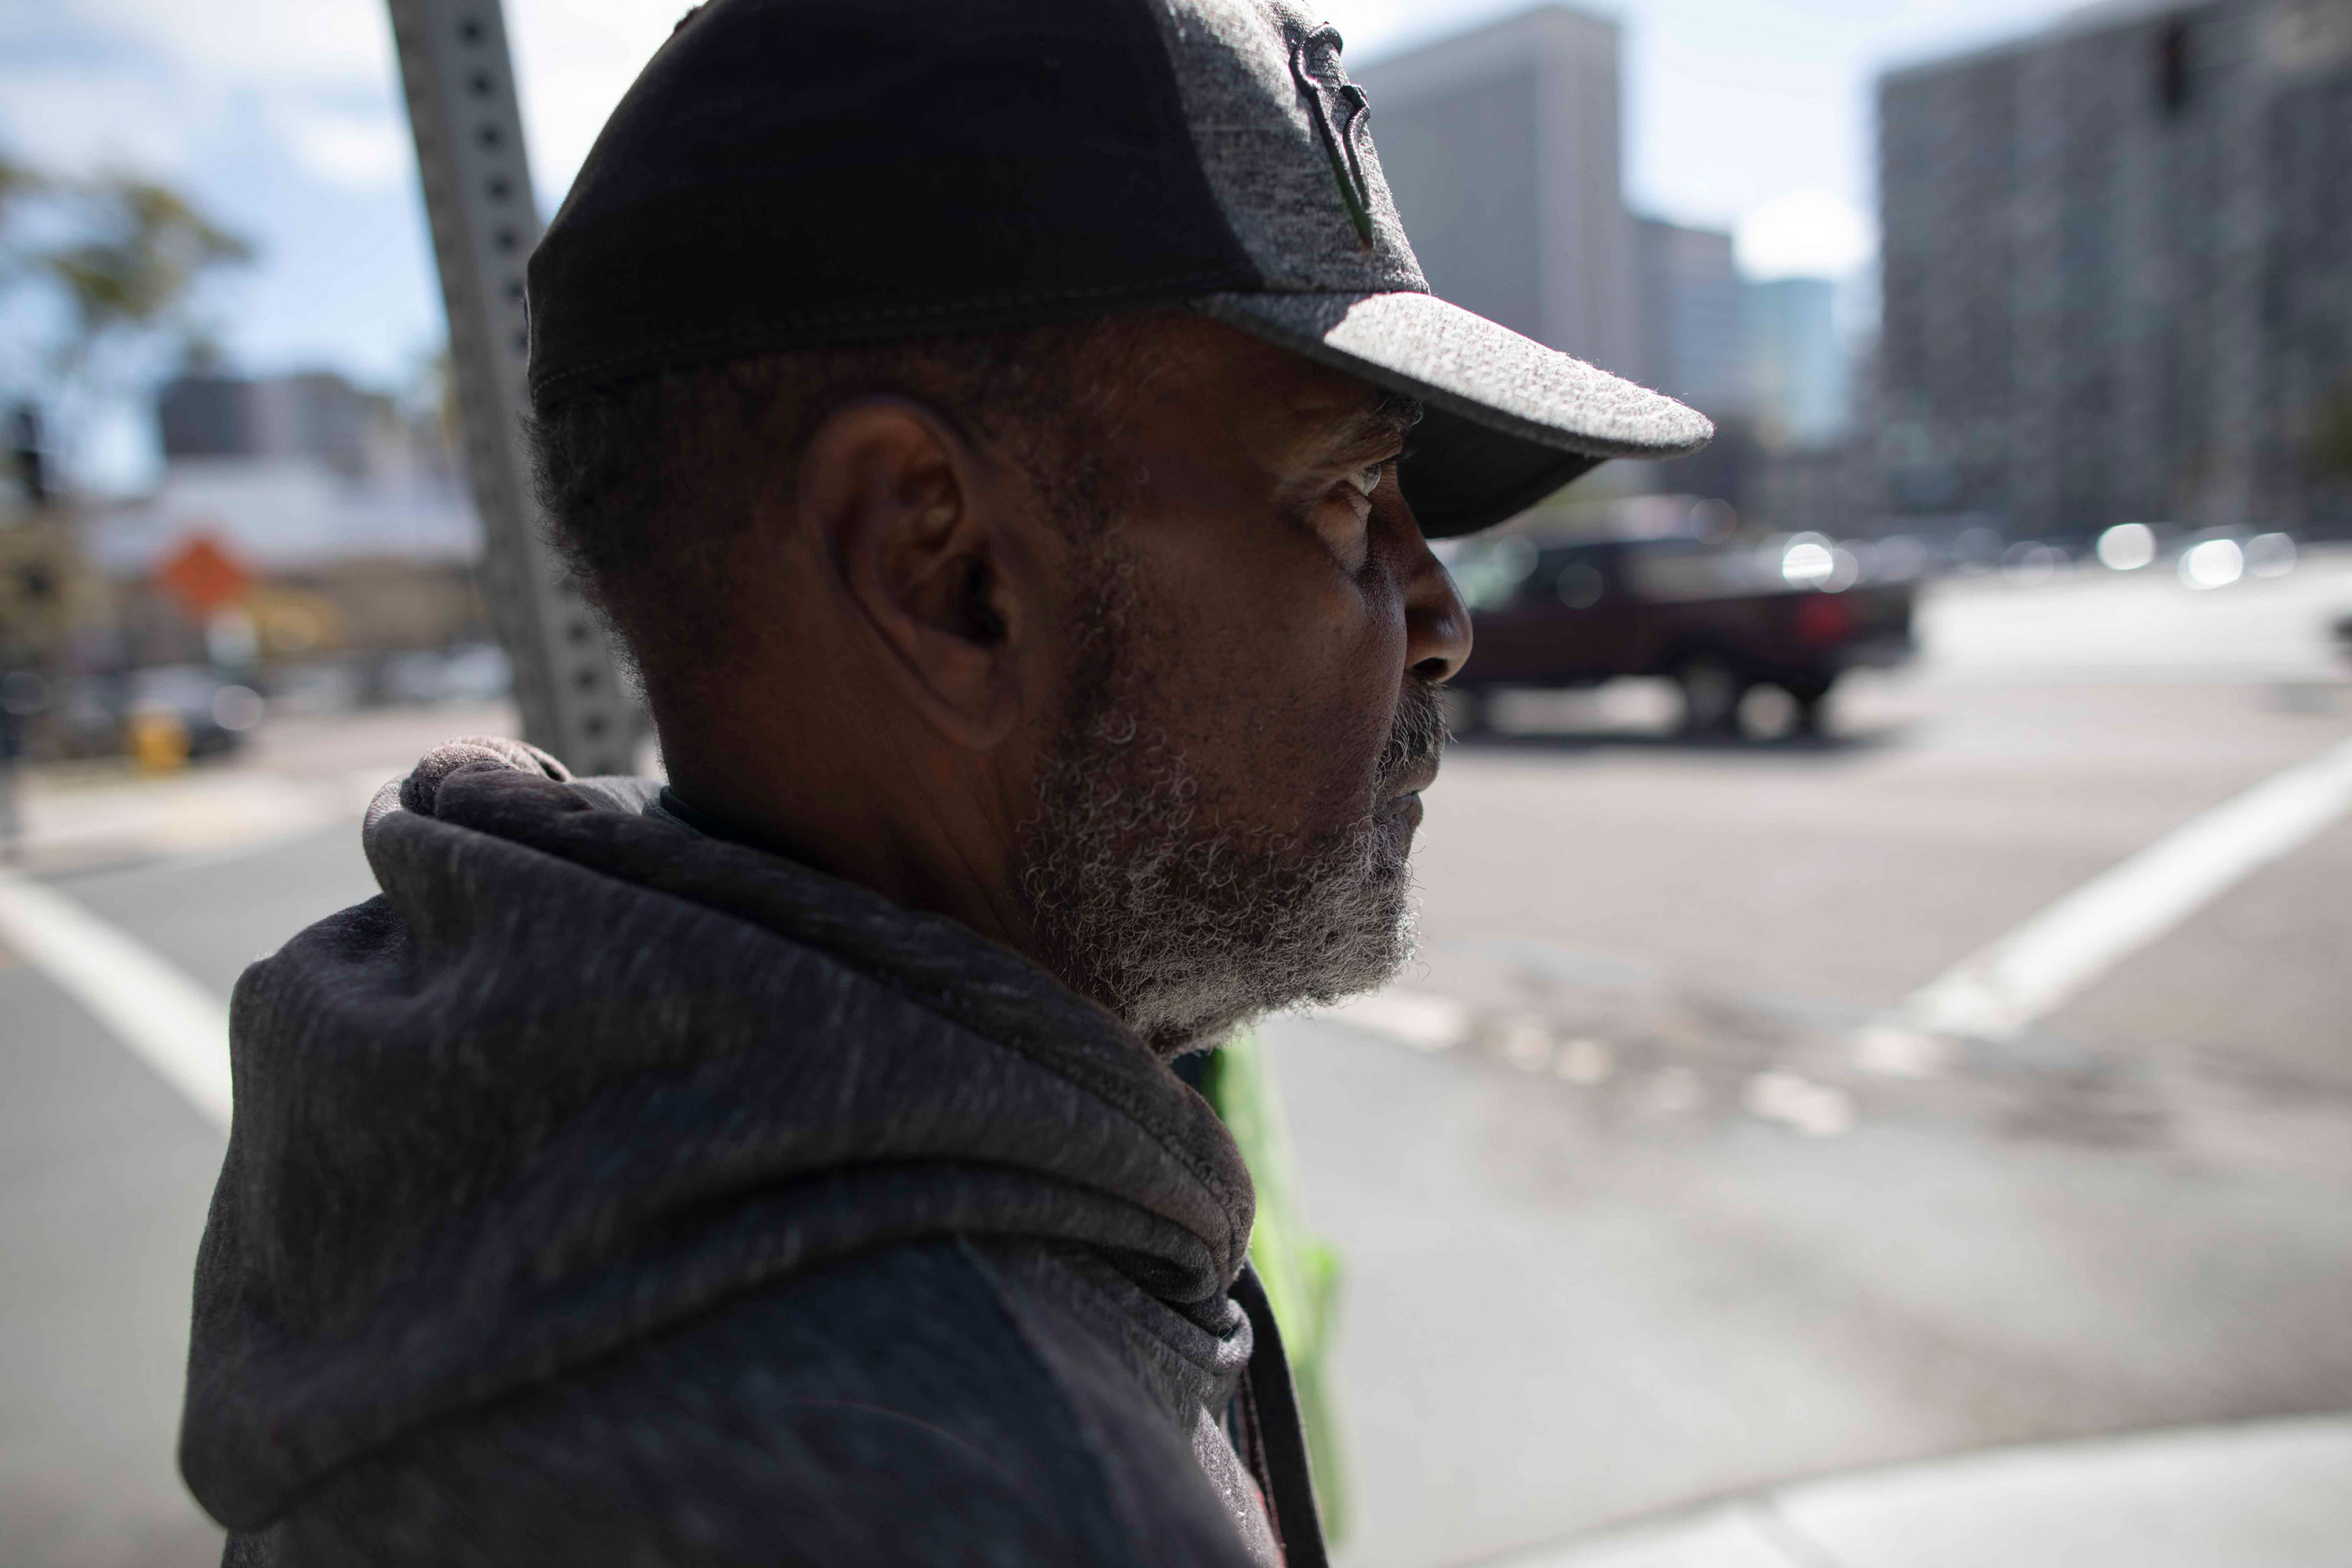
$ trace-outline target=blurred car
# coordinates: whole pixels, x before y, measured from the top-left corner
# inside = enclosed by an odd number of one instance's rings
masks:
[[[1777,686],[1792,700],[1799,731],[1817,731],[1831,690],[1850,668],[1896,664],[1911,657],[1914,590],[1909,578],[1865,580],[1861,556],[1818,534],[1796,534],[1760,546],[1717,543],[1687,536],[1547,542],[1508,536],[1456,548],[1448,563],[1474,618],[1474,655],[1450,685],[1458,693],[1457,727],[1481,728],[1488,695],[1500,689],[1586,687],[1621,677],[1665,676],[1678,685],[1685,732],[1702,735],[1737,733],[1744,699],[1758,685]]]
[[[225,754],[238,749],[265,715],[265,700],[250,688],[203,664],[152,667],[109,675],[87,677],[68,684],[58,707],[57,719],[67,750],[80,755],[110,755],[128,750],[134,726],[159,721],[176,728],[189,760]]]
[[[2284,531],[2223,527],[2202,530],[2183,541],[2175,564],[2182,584],[2195,590],[2225,587],[2249,577],[2268,578],[2284,576],[2296,569],[2300,553],[2294,537]]]

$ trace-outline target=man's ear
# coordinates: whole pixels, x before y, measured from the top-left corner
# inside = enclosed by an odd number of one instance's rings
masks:
[[[798,466],[797,509],[831,571],[846,632],[926,719],[956,743],[975,751],[991,751],[1013,732],[1023,714],[1022,659],[1034,595],[1033,562],[1018,526],[1017,485],[1004,464],[976,451],[937,415],[908,399],[877,396],[857,400],[828,416],[807,443]]]

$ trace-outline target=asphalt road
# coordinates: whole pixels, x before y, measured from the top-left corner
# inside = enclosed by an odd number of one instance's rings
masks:
[[[2352,692],[2317,629],[2352,607],[2352,562],[2322,559],[2292,578],[2193,596],[2167,581],[2090,577],[2028,592],[1977,584],[1938,595],[1920,668],[1853,690],[1830,742],[1688,748],[1661,739],[1657,692],[1531,700],[1505,714],[1517,732],[1459,745],[1430,798],[1422,858],[1426,957],[1403,987],[1462,1004],[1468,1032],[1451,1050],[1417,1049],[1348,1016],[1274,1023],[1310,1220],[1345,1247],[1349,1280],[1339,1352],[1355,1513],[1344,1561],[1360,1566],[1460,1562],[1751,1484],[2016,1440],[2352,1407],[2352,826],[2341,823],[2242,879],[2005,1045],[1972,1047],[1928,1077],[1890,1079],[1855,1067],[1853,1032],[1943,970],[2180,824],[2352,735]],[[0,957],[0,1546],[9,1564],[201,1563],[217,1548],[171,1468],[188,1276],[221,1137],[38,973]],[[47,879],[225,994],[242,963],[369,889],[352,824],[201,853],[78,860]],[[1774,1074],[1843,1108],[1805,1131],[1758,1109],[1757,1082]],[[316,764],[342,773],[379,759],[349,743]]]
[[[170,1568],[217,1562],[220,1537],[179,1486],[173,1457],[194,1258],[225,1137],[32,967],[0,959],[0,1562],[32,1568]],[[243,966],[315,918],[373,892],[354,827],[339,826],[253,850],[169,858],[58,879],[55,884],[226,996]]]
[[[1425,960],[1405,986],[1473,1008],[1469,1039],[1436,1055],[1330,1020],[1274,1024],[1311,1221],[1344,1248],[1349,1272],[1339,1376],[1354,1441],[1351,1564],[1458,1563],[1751,1485],[1994,1445],[2352,1405],[2352,823],[2341,823],[2237,883],[2006,1045],[1974,1048],[1933,1078],[1894,1079],[1856,1068],[1855,1032],[1941,972],[2175,827],[2352,735],[2352,698],[2316,628],[2352,603],[2352,575],[2333,567],[2231,598],[2100,576],[2031,593],[1966,584],[1937,596],[1918,670],[1852,691],[1829,744],[1681,747],[1659,739],[1660,699],[1636,690],[1523,704],[1530,732],[1458,746],[1430,801],[1421,855]],[[1761,1074],[1790,1075],[1842,1096],[1849,1124],[1819,1137],[1754,1113]]]

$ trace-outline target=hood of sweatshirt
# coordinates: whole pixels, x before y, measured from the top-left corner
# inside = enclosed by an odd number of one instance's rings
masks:
[[[262,1528],[318,1478],[405,1432],[548,1378],[804,1267],[880,1246],[960,1234],[1084,1244],[1163,1302],[1199,1309],[1229,1289],[1244,1263],[1254,1200],[1240,1154],[1212,1110],[1115,1019],[1007,948],[786,860],[644,815],[649,784],[569,780],[559,763],[513,742],[446,746],[377,798],[363,839],[382,895],[320,922],[245,973],[232,1004],[235,1121],[198,1264],[181,1465],[198,1500],[233,1529]]]

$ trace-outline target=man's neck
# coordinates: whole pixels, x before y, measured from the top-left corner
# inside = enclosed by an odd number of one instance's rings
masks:
[[[1035,962],[1041,962],[1010,852],[975,855],[966,841],[993,839],[965,818],[977,814],[940,810],[944,796],[934,796],[915,811],[899,810],[895,792],[881,787],[845,788],[831,784],[801,792],[830,804],[824,812],[796,810],[791,795],[770,790],[758,796],[730,789],[709,774],[689,767],[675,769],[661,801],[672,816],[698,833],[792,860],[867,889],[908,910],[944,915]]]

